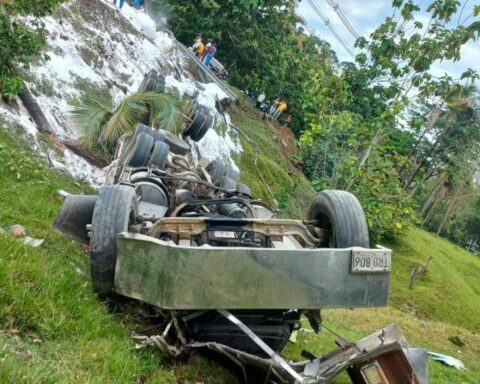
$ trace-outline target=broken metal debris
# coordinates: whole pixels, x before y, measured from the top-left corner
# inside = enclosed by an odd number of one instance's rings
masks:
[[[207,349],[215,351],[227,357],[241,369],[245,382],[249,382],[248,367],[254,367],[261,368],[266,377],[271,377],[283,383],[292,383],[316,384],[327,383],[342,372],[347,371],[354,384],[392,383],[428,384],[427,355],[425,350],[409,348],[399,328],[393,324],[354,343],[347,342],[343,339],[337,339],[338,348],[317,358],[313,357],[301,362],[288,362],[272,350],[242,322],[235,316],[225,310],[217,310],[224,316],[236,325],[267,353],[267,357],[260,357],[216,342],[201,342],[191,341],[179,347],[171,345],[167,342],[167,335],[172,324],[169,323],[162,335],[133,337],[142,346],[151,346],[159,349],[173,357],[178,357],[188,350],[196,350]],[[377,374],[384,381],[368,381],[364,376]]]
[[[451,356],[446,355],[429,351],[428,354],[433,360],[440,362],[448,366],[453,367],[459,370],[466,370],[464,363],[462,361]]]

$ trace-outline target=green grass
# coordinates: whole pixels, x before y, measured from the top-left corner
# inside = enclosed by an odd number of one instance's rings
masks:
[[[391,305],[397,308],[413,314],[420,319],[444,321],[475,332],[480,332],[480,258],[475,256],[450,242],[420,229],[413,229],[393,242],[385,244],[394,249],[393,277],[391,291]],[[408,288],[408,281],[412,268],[424,265],[430,257],[432,258],[426,276],[411,289]]]
[[[60,188],[76,193],[91,193],[89,187],[50,169],[25,147],[18,133],[8,133],[0,124],[0,227],[7,229],[14,224],[23,224],[29,236],[46,239],[40,248],[33,249],[8,236],[0,236],[0,383],[232,383],[238,382],[229,371],[208,359],[195,354],[185,363],[172,363],[155,349],[136,350],[131,337],[134,332],[141,332],[141,324],[132,313],[111,311],[93,295],[89,278],[88,255],[76,244],[53,231],[51,225],[62,201],[56,192]],[[444,240],[419,229],[412,229],[395,241],[383,244],[394,249],[390,307],[370,310],[330,310],[322,312],[325,324],[350,340],[355,340],[393,322],[400,325],[410,344],[458,357],[466,364],[468,371],[462,372],[430,362],[431,384],[478,383],[480,354],[480,259]],[[260,151],[260,169],[280,204],[280,215],[301,217],[314,192],[303,177],[278,150],[280,137],[273,124],[259,119],[259,115],[248,106],[243,105],[231,114],[235,124],[258,143]],[[300,332],[297,344],[289,344],[283,354],[290,359],[299,359],[301,350],[306,349],[318,355],[334,348],[334,337],[324,330],[320,335]],[[253,149],[243,140],[244,153],[239,157],[242,180],[251,186],[256,194],[266,200],[270,199],[253,166]],[[431,255],[432,259],[427,275],[411,289],[407,287],[410,270],[425,263]],[[458,348],[447,339],[456,335],[467,344]],[[340,376],[333,383],[348,383],[346,376]]]

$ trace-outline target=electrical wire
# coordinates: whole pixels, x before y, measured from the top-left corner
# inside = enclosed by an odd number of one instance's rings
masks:
[[[355,25],[349,19],[344,12],[340,7],[339,3],[332,0],[325,0],[328,5],[330,5],[339,18],[346,28],[354,38],[356,40],[361,37],[361,35]]]
[[[344,39],[339,33],[319,7],[313,0],[306,0],[306,1],[317,15],[324,23],[325,25],[338,42],[340,43],[347,53],[351,55],[351,57],[355,59],[355,54]]]

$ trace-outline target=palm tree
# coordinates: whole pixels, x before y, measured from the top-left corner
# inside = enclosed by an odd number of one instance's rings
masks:
[[[136,125],[142,122],[152,127],[164,129],[171,132],[178,130],[185,117],[190,104],[177,95],[159,90],[140,91],[127,96],[117,105],[113,105],[112,101],[100,96],[92,94],[87,94],[81,97],[78,105],[74,106],[70,113],[70,118],[73,125],[80,133],[80,144],[85,148],[91,150],[102,148],[107,152],[114,146],[119,137],[128,132],[133,131]]]

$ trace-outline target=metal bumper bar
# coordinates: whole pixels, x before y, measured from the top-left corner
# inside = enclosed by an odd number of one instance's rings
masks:
[[[385,249],[298,249],[292,250],[265,248],[189,247],[180,246],[140,234],[122,233],[117,237],[117,259],[115,275],[115,291],[122,295],[140,300],[165,309],[191,310],[224,308],[229,309],[286,309],[293,308],[304,309],[327,308],[380,307],[387,305],[390,277],[389,267],[382,270],[367,270],[354,267],[355,260],[364,256],[380,255],[390,266],[391,252]]]

